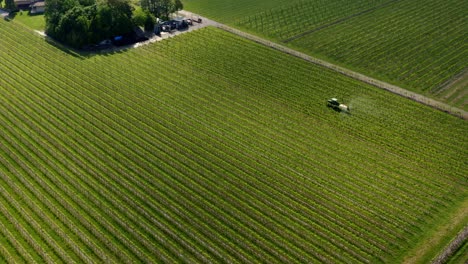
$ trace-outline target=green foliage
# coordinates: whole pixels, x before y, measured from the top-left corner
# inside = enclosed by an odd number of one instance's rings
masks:
[[[101,30],[100,29],[101,34],[105,34],[105,38],[110,38],[108,37],[127,33],[131,31],[133,27],[132,18],[132,13],[133,9],[130,4],[129,0],[103,0],[98,3],[97,10],[97,14],[98,25],[100,26]]]
[[[146,16],[144,23],[144,29],[147,31],[153,31],[155,25],[156,19],[153,14],[152,14],[145,10]]]
[[[78,0],[79,4],[83,6],[90,6],[96,3],[96,0]]]
[[[147,14],[148,13],[141,9],[137,9],[133,14],[133,23],[138,26],[144,26],[146,20]]]
[[[59,32],[58,39],[62,41],[75,47],[80,47],[84,45],[89,43],[88,35],[90,23],[86,12],[85,7],[79,5],[72,8],[65,13],[61,18],[58,24],[57,31]]]
[[[183,4],[181,0],[175,0],[174,3],[174,9],[177,11],[183,10]]]
[[[16,10],[17,10],[17,8],[14,2],[14,0],[5,0],[5,7],[6,9],[11,11]]]
[[[54,38],[74,47],[78,48],[88,44],[96,43],[104,39],[107,39],[113,36],[120,35],[130,32],[133,28],[132,12],[133,8],[130,4],[129,0],[100,0],[96,2],[91,0],[67,0],[63,1],[59,0],[48,0],[46,3],[46,10],[45,14],[46,24],[46,33]]]
[[[45,262],[176,263],[182,262],[277,263],[395,263],[395,259],[458,199],[467,195],[468,123],[464,121],[293,57],[214,28],[207,28],[125,52],[87,57],[73,56],[54,47],[21,26],[0,21],[0,74],[0,236],[1,254],[15,263]],[[352,115],[342,115],[326,108],[326,100],[333,95],[350,104]]]
[[[135,25],[144,27],[146,31],[152,31],[154,28],[155,22],[156,20],[154,16],[147,10],[146,10],[139,9],[134,12],[133,17],[133,22]]]
[[[170,0],[141,0],[141,6],[143,9],[148,11],[156,17],[165,20],[169,19],[170,15],[170,14],[182,9],[183,7],[182,3],[180,1]]]
[[[84,21],[89,19],[84,11],[84,6],[82,6],[78,0],[47,0],[45,3],[45,11],[44,15],[46,24],[45,32],[50,36],[56,39],[63,41],[67,39],[75,39],[77,34],[85,36],[86,32],[77,32],[76,30],[87,30],[85,25],[90,23]],[[73,26],[74,22],[73,20],[77,19],[78,17],[80,21],[80,25]],[[72,43],[66,42],[66,43],[75,47],[78,47],[79,43]],[[68,29],[77,29],[73,31],[74,32],[69,32]],[[68,36],[68,34],[72,35],[75,37]],[[79,18],[78,16],[84,16]]]

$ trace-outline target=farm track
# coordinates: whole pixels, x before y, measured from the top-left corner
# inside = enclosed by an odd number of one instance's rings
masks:
[[[466,120],[468,119],[468,112],[414,92],[408,90],[376,79],[326,61],[316,58],[266,39],[256,36],[215,21],[208,19],[196,14],[184,10],[179,12],[188,17],[194,16],[195,17],[201,17],[204,21],[208,21],[209,24],[226,31],[250,40],[263,45],[280,51],[293,56],[300,58],[304,60],[327,68],[344,75],[393,93],[417,102],[423,104]]]

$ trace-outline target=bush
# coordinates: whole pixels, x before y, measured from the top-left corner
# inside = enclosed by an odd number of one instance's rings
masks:
[[[134,13],[132,18],[133,22],[134,25],[144,27],[145,31],[153,31],[156,19],[155,18],[149,11],[140,9],[137,9]]]
[[[156,18],[150,13],[146,11],[147,16],[146,17],[145,21],[144,26],[145,31],[152,31],[154,30]]]

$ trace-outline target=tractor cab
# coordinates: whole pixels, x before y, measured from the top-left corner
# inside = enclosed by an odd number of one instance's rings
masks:
[[[332,98],[328,100],[327,105],[331,107],[337,107],[341,104],[339,103],[337,98]]]

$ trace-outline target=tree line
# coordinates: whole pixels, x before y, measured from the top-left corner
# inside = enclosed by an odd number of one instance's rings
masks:
[[[147,30],[152,30],[157,18],[164,20],[168,19],[171,13],[183,8],[182,3],[178,0],[141,0],[140,2],[142,9],[135,9],[129,0],[45,0],[45,8],[46,34],[59,41],[76,48],[80,48],[86,45],[92,44],[96,44],[103,40],[130,33],[137,26],[143,26]]]

